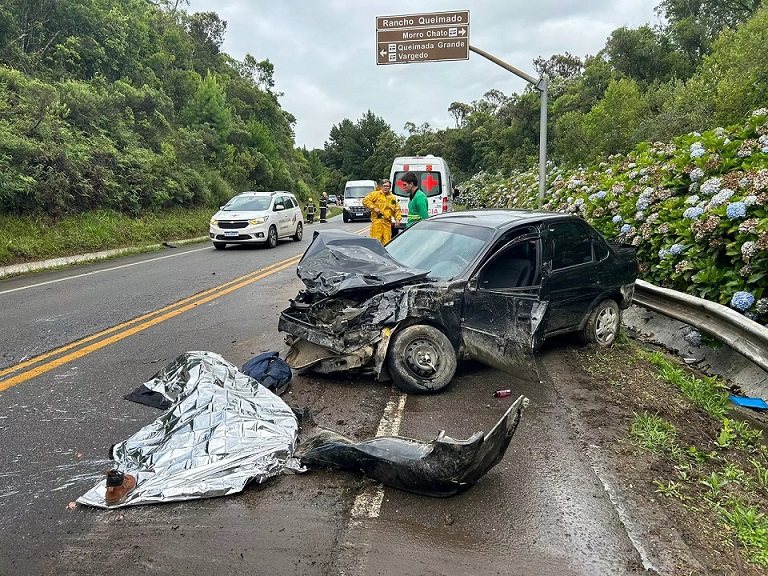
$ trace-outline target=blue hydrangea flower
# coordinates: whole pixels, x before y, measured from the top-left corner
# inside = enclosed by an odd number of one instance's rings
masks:
[[[703,208],[698,207],[694,206],[687,209],[683,212],[683,217],[689,219],[698,219],[704,212]]]
[[[705,150],[702,148],[695,148],[690,151],[690,157],[693,158],[698,158],[702,157],[705,153]]]
[[[714,195],[710,201],[711,206],[720,206],[726,203],[730,197],[734,194],[733,190],[727,189],[722,189],[721,191]]]
[[[714,177],[709,179],[701,185],[700,190],[703,193],[709,196],[715,194],[720,190],[721,184],[721,179]]]
[[[667,249],[663,248],[658,251],[658,256],[661,260],[662,259],[667,256],[671,252]]]
[[[745,311],[752,307],[755,301],[754,297],[751,293],[744,291],[737,291],[733,296],[730,303],[733,308],[741,311]]]
[[[648,199],[641,196],[636,202],[636,208],[641,211],[645,210],[649,207],[650,203]]]
[[[621,223],[623,220],[621,216],[619,215],[615,215],[614,217],[613,215],[612,222],[615,224]]]
[[[599,191],[595,194],[598,198],[602,199],[606,197],[607,193],[604,191]]]
[[[764,146],[766,147],[761,148],[761,152],[766,153],[768,154],[768,146]]]
[[[699,181],[704,177],[705,173],[703,169],[698,167],[697,167],[692,170],[690,174],[690,178],[692,182],[697,182]]]
[[[689,196],[686,200],[686,203],[690,205],[695,205],[699,202],[700,198],[698,195],[691,195],[693,196]]]
[[[726,211],[727,217],[732,219],[739,218],[743,218],[746,216],[747,208],[746,204],[743,202],[734,202],[727,205]]]
[[[623,224],[620,230],[621,234],[625,234],[631,230],[632,230],[632,226],[628,224]]]
[[[683,250],[684,246],[681,244],[675,243],[670,247],[669,252],[670,254],[677,255],[681,254]]]

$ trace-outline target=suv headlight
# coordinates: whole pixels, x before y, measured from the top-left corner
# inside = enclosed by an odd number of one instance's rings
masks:
[[[269,216],[261,216],[263,217],[259,217],[249,220],[249,223],[253,225],[260,224],[267,222],[269,218]]]
[[[210,221],[210,225],[215,226],[217,226],[219,221],[214,218],[213,217]]]

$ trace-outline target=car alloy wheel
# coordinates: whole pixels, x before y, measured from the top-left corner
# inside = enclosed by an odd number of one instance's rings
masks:
[[[301,241],[303,237],[303,226],[301,222],[298,222],[297,225],[295,233],[292,238],[296,241]]]
[[[270,249],[276,247],[278,238],[277,235],[277,231],[275,227],[271,226],[268,231],[267,244]]]
[[[615,340],[619,333],[621,322],[621,313],[617,303],[613,299],[608,299],[601,302],[591,313],[581,334],[581,341],[587,344],[596,344],[603,347],[611,345]]]

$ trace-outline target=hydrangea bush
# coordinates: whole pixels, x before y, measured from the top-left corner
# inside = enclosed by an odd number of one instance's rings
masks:
[[[651,283],[715,301],[730,307],[763,324],[768,323],[768,230],[768,109],[755,110],[743,124],[678,137],[671,143],[642,143],[627,155],[615,155],[595,166],[565,169],[549,164],[543,209],[576,214],[586,219],[610,240],[634,244],[637,248],[641,278]],[[470,208],[536,208],[538,203],[538,172],[534,169],[507,177],[498,174],[479,173],[462,185],[462,201]]]

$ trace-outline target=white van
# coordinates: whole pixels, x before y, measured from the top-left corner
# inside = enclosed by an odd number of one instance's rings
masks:
[[[454,183],[448,165],[443,158],[431,155],[421,156],[398,157],[394,160],[390,174],[393,193],[397,196],[401,209],[402,217],[399,228],[405,228],[407,221],[409,194],[405,192],[402,178],[408,172],[413,172],[419,180],[419,187],[428,198],[428,214],[432,215],[452,211],[453,205],[453,199],[452,192]]]
[[[375,189],[377,185],[374,180],[354,180],[346,182],[343,195],[343,222],[349,222],[355,220],[370,220],[370,209],[366,208],[361,204],[364,197]]]

